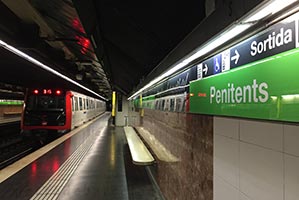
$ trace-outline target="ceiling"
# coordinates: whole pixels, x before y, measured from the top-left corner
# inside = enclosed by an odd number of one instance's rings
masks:
[[[175,3],[169,0],[160,1],[154,0],[145,2],[133,0],[128,1],[112,0],[22,0],[1,0],[0,5],[0,10],[2,17],[0,17],[0,39],[12,45],[88,88],[105,97],[110,98],[111,91],[115,90],[127,95],[181,42],[205,17],[205,0],[189,0]],[[62,85],[65,87],[77,90],[82,90],[64,80],[62,80],[35,66],[31,63],[21,59],[1,47],[0,52],[0,64],[3,70],[0,76],[0,87],[9,84],[25,87]]]

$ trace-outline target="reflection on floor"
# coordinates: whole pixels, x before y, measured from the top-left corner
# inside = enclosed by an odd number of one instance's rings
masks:
[[[76,153],[80,146],[85,141],[94,142],[89,151],[79,164],[75,164],[76,169],[67,183],[65,179],[64,187],[60,188],[56,194],[50,199],[65,199],[80,200],[84,199],[125,200],[154,200],[163,199],[157,187],[151,178],[148,167],[133,165],[128,146],[127,145],[123,127],[112,127],[107,123],[109,116],[105,115],[67,140],[36,160],[8,179],[0,184],[0,193],[1,199],[30,199],[47,181],[54,173],[59,171],[64,163],[68,162],[67,159]],[[70,170],[64,173],[70,173]],[[92,135],[93,139],[89,139]]]

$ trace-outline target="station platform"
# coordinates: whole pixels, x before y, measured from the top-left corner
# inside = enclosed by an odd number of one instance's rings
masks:
[[[8,117],[4,117],[0,116],[0,125],[2,125],[10,123],[20,122],[21,121],[21,117],[19,116]]]
[[[131,199],[146,200],[158,200],[163,198],[153,178],[152,171],[155,166],[140,166],[134,165],[129,151],[123,127],[114,127],[109,125],[110,112],[103,115],[64,135],[60,138],[2,170],[0,172],[0,195],[2,200],[39,199],[57,199],[86,200],[91,199],[118,200],[127,200]]]

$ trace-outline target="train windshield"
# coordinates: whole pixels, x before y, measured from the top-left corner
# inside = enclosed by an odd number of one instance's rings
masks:
[[[31,95],[29,96],[28,96],[26,104],[26,110],[31,111],[35,111],[33,110],[39,111],[37,110],[43,111],[47,110],[52,111],[63,111],[65,107],[65,97],[63,96],[45,95]]]

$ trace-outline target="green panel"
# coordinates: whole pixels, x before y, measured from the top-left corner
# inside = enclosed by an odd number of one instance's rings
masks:
[[[148,101],[155,100],[155,95],[149,95],[151,96],[143,97],[143,101]]]
[[[149,95],[151,96],[143,97],[142,103],[143,102],[142,108],[146,108],[153,109],[154,107],[154,105],[155,95]]]
[[[20,102],[11,101],[7,101],[5,102],[0,102],[0,105],[21,105],[24,103]]]
[[[190,113],[196,113],[242,117],[251,118],[277,120],[295,122],[299,122],[299,49],[294,49],[256,62],[254,62],[243,66],[223,73],[200,80],[195,81],[190,84]]]
[[[140,99],[139,98],[135,98],[137,99],[134,99],[134,106],[135,108],[139,108],[139,104],[140,104],[139,101],[140,103]]]

